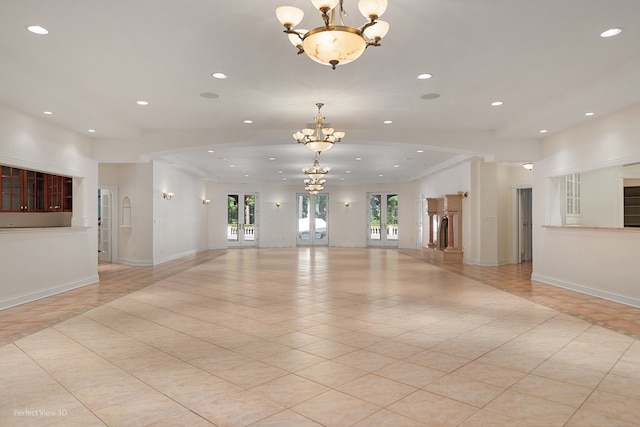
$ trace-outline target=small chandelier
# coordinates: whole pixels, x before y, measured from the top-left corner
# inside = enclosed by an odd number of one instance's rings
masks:
[[[321,180],[313,179],[306,179],[304,180],[305,186],[305,190],[309,192],[311,194],[317,194],[324,189],[323,184],[327,181],[324,179],[319,179]]]
[[[335,142],[340,142],[345,135],[345,132],[337,131],[330,127],[323,127],[323,120],[326,118],[321,115],[320,110],[324,104],[322,103],[315,103],[318,108],[318,112],[316,116],[314,116],[315,125],[315,129],[305,128],[293,134],[293,138],[299,143],[304,143],[307,148],[319,154],[332,148]]]
[[[332,169],[327,166],[321,168],[319,164],[319,158],[315,156],[313,165],[311,168],[305,167],[301,169],[303,173],[313,180],[319,181],[324,179],[326,175]]]
[[[313,60],[324,65],[329,65],[334,69],[339,65],[350,63],[359,57],[368,46],[380,46],[380,41],[387,33],[390,27],[387,22],[377,19],[385,12],[389,0],[359,0],[358,7],[363,16],[370,20],[358,28],[343,25],[343,18],[346,14],[343,9],[343,0],[310,0],[321,13],[325,25],[310,30],[294,29],[303,19],[304,13],[301,9],[291,6],[281,6],[276,9],[277,18],[286,28],[284,32],[288,34],[290,42],[298,49],[298,54],[305,53]]]

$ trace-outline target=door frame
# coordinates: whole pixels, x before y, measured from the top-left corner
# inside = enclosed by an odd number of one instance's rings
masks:
[[[309,193],[296,193],[296,245],[301,246],[328,246],[329,242],[329,211],[330,207],[329,198],[329,193],[307,194]],[[326,231],[324,239],[316,239],[315,234],[315,209],[309,212],[310,235],[308,240],[304,240],[300,238],[299,228],[300,210],[299,198],[303,196],[309,196],[312,202],[309,206],[315,206],[315,200],[316,196],[322,196],[326,197]],[[310,222],[313,218],[313,224]],[[313,227],[313,233],[310,231]]]
[[[513,228],[512,249],[512,258],[514,262],[519,263],[532,261],[533,255],[532,229],[533,199],[533,190],[531,185],[523,185],[521,186],[514,186],[512,189],[512,213]],[[526,192],[530,192],[531,196],[531,203],[527,206],[523,206],[521,196]],[[525,232],[529,233],[528,239],[521,238]],[[527,224],[523,224],[523,217],[528,219]]]
[[[120,202],[118,192],[118,187],[116,186],[98,185],[99,195],[101,190],[109,190],[111,193],[111,231],[110,235],[111,245],[111,256],[109,261],[101,259],[100,252],[100,248],[99,244],[100,240],[101,226],[97,225],[98,232],[96,245],[98,250],[97,255],[99,259],[105,262],[118,262],[118,249],[119,245],[118,240],[120,224],[121,219],[119,215],[120,209]],[[101,213],[99,210],[97,217],[101,217]],[[100,208],[100,204],[98,202],[98,209]]]
[[[397,196],[399,201],[399,192],[388,192],[390,191],[382,192],[373,191],[366,193],[366,242],[367,246],[380,247],[398,247],[398,239],[388,239],[387,236],[387,205],[388,196]],[[380,240],[375,240],[371,239],[372,232],[371,217],[371,204],[370,200],[372,195],[380,195],[385,202],[384,207],[380,206]],[[398,208],[398,229],[400,225],[399,222],[399,205]],[[382,228],[386,229],[384,235],[382,233]]]
[[[254,218],[253,233],[254,239],[250,240],[244,239],[244,234],[238,234],[238,241],[231,240],[227,237],[227,247],[253,247],[259,245],[259,193],[255,192],[227,192],[227,219],[225,226],[227,229],[227,236],[229,235],[228,198],[237,194],[239,202],[242,201],[241,205],[243,209],[245,205],[244,202],[245,196],[250,195],[254,196],[254,213],[253,211]],[[244,227],[244,219],[239,216],[238,219],[238,228]],[[241,218],[243,222],[240,222]],[[239,207],[240,209],[240,202]]]

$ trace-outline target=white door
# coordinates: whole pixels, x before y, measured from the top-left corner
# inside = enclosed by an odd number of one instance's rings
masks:
[[[112,243],[111,235],[112,231],[112,194],[110,190],[106,189],[98,189],[99,199],[99,211],[100,215],[99,219],[98,236],[99,240],[98,245],[100,260],[106,262],[112,262],[112,253],[111,249]]]
[[[367,193],[368,202],[367,211],[367,246],[382,246],[397,247],[398,241],[398,231],[399,227],[398,220],[398,193]]]
[[[328,245],[328,194],[320,194],[297,194],[298,223],[297,228],[297,245]]]
[[[258,220],[257,195],[252,193],[237,193],[228,195],[227,241],[229,246],[256,246],[258,242]]]

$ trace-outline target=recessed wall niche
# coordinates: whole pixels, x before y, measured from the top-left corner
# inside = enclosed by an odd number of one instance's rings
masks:
[[[122,204],[122,221],[121,226],[124,227],[131,227],[132,225],[132,209],[131,202],[129,197],[124,197]]]

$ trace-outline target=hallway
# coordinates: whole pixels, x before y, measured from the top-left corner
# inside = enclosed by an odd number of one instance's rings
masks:
[[[640,309],[529,281],[531,265],[481,267],[425,262],[418,250],[323,248],[212,250],[154,267],[132,267],[114,264],[100,264],[101,283],[0,312],[0,426],[37,425],[334,426],[633,426],[640,417]]]

